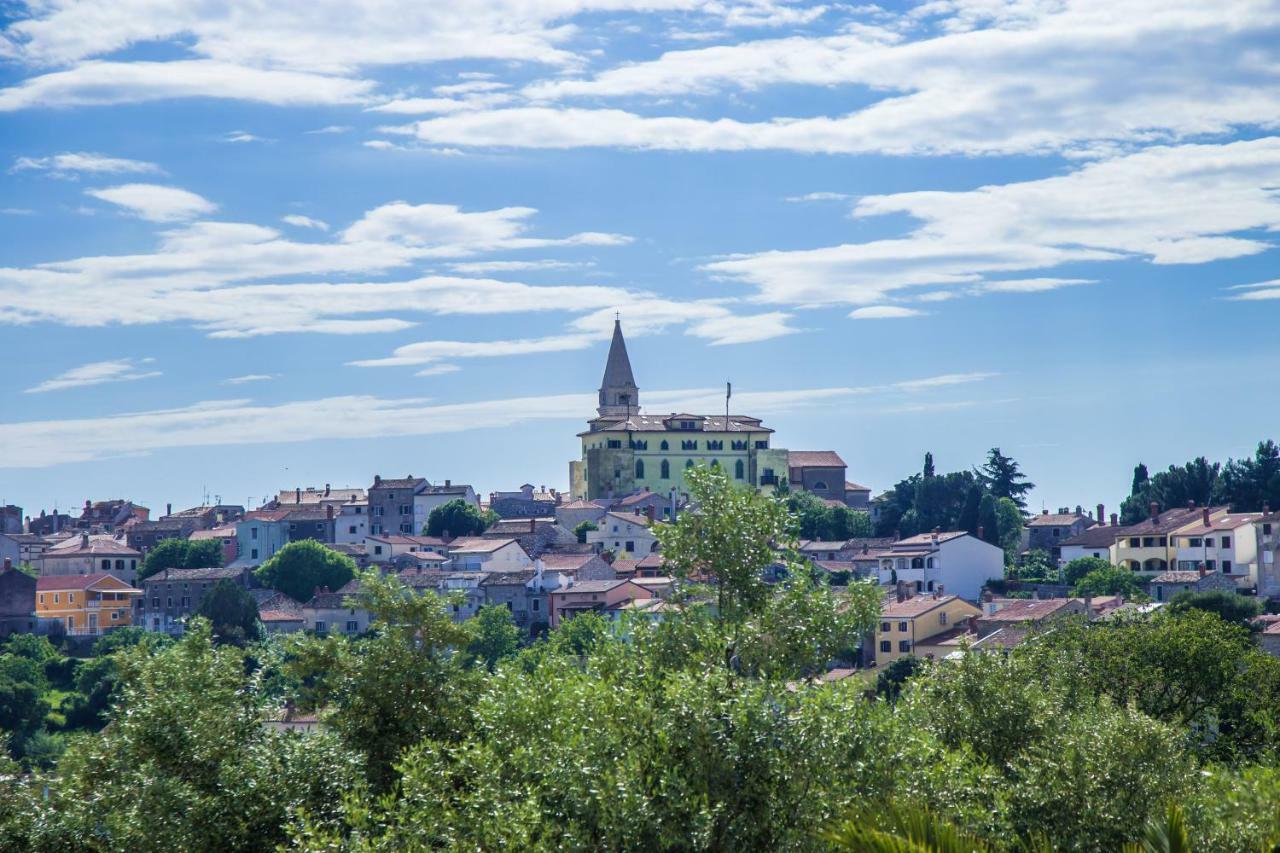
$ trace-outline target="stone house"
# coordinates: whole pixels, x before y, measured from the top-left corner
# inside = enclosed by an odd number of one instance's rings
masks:
[[[1218,571],[1209,571],[1202,566],[1195,570],[1180,570],[1166,571],[1152,578],[1148,585],[1149,594],[1156,602],[1169,602],[1179,593],[1185,591],[1195,592],[1220,591],[1238,592],[1239,586],[1236,581]]]
[[[370,622],[370,613],[355,602],[349,593],[330,591],[326,588],[321,588],[305,603],[301,605],[301,612],[305,629],[319,635],[331,634],[342,634],[353,636],[367,632]]]
[[[37,579],[17,570],[11,559],[6,557],[0,565],[0,640],[14,633],[32,633],[36,631],[37,620],[35,615]]]
[[[135,624],[150,631],[180,635],[185,629],[186,623],[198,610],[204,595],[221,580],[230,580],[247,589],[253,585],[252,573],[248,568],[209,567],[189,569],[170,569],[159,572],[141,581],[143,593],[139,601],[140,612]]]
[[[788,452],[788,468],[791,487],[805,490],[823,499],[844,504],[846,496],[846,463],[835,451],[803,451],[793,450]]]
[[[603,612],[629,601],[654,597],[654,593],[633,581],[623,580],[577,581],[548,592],[549,626],[554,629],[565,619],[584,612]]]
[[[74,536],[45,551],[40,560],[40,576],[83,576],[96,573],[108,573],[131,587],[135,581],[142,556],[140,552],[127,546],[124,542],[105,535],[93,536],[84,532],[78,537]]]
[[[1074,512],[1066,512],[1050,513],[1046,510],[1028,520],[1023,532],[1022,551],[1042,550],[1048,552],[1056,566],[1062,555],[1062,543],[1078,536],[1096,523],[1093,519],[1086,515],[1079,506]],[[1100,504],[1097,512],[1102,513],[1104,508]]]

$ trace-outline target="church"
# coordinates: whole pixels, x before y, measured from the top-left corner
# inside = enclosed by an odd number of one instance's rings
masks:
[[[582,448],[581,459],[570,463],[571,493],[576,500],[621,497],[645,489],[661,494],[686,494],[685,471],[696,465],[719,465],[735,483],[769,492],[789,479],[788,450],[772,447],[772,429],[765,427],[760,419],[743,415],[705,415],[673,412],[669,414],[642,414],[640,407],[640,393],[633,374],[620,323],[616,320],[599,394],[597,416],[590,421],[588,430],[579,434]],[[841,462],[838,494],[843,503],[844,473]]]

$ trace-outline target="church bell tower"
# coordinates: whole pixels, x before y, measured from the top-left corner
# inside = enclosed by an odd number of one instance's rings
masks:
[[[601,386],[599,390],[599,401],[598,412],[601,417],[617,417],[624,418],[637,414],[639,410],[639,390],[635,383],[619,319],[615,319],[614,329]]]

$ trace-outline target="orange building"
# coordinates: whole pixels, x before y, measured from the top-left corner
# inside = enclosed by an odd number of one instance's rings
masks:
[[[97,636],[112,628],[132,624],[133,600],[144,593],[109,574],[100,572],[88,575],[46,576],[37,579],[36,596],[36,613],[39,618],[60,620],[68,635]]]

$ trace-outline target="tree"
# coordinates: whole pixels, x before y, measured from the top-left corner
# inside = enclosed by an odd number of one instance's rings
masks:
[[[1144,597],[1141,586],[1131,571],[1108,565],[1106,568],[1095,569],[1084,576],[1075,584],[1073,595],[1080,596],[1124,595],[1128,599],[1140,598]]]
[[[597,524],[588,520],[581,522],[572,529],[577,538],[577,541],[581,544],[586,544],[588,533],[599,529]]]
[[[879,673],[876,680],[875,691],[877,695],[890,701],[896,701],[901,692],[904,685],[914,676],[926,668],[927,664],[924,660],[913,655],[907,655],[898,658],[893,661]]]
[[[686,470],[685,475],[691,498],[691,508],[680,514],[674,523],[659,526],[657,533],[668,567],[680,578],[708,578],[716,584],[719,617],[730,622],[740,621],[764,603],[767,589],[762,579],[765,569],[778,558],[774,543],[784,544],[789,541],[788,529],[792,523],[783,504],[754,492],[734,487],[725,472],[718,467],[696,466]]]
[[[989,491],[997,498],[1007,498],[1013,501],[1021,512],[1026,512],[1025,495],[1035,487],[1021,472],[1017,463],[1013,458],[1003,455],[999,448],[992,448],[989,452],[987,460],[981,470],[983,481]]]
[[[955,526],[956,530],[962,530],[977,537],[977,531],[980,521],[979,513],[984,492],[983,486],[975,482],[966,492],[964,502]]]
[[[438,537],[447,534],[452,537],[478,536],[487,528],[488,522],[485,517],[475,505],[459,498],[447,502],[434,508],[430,513],[424,533],[428,536]]]
[[[255,575],[263,585],[282,592],[298,601],[304,602],[310,599],[318,588],[325,587],[331,590],[337,590],[351,580],[355,573],[356,565],[350,557],[339,553],[313,540],[302,540],[289,543],[255,571]]]
[[[1146,465],[1140,462],[1135,466],[1131,486],[1130,496],[1142,495],[1150,483],[1149,473]]]
[[[473,659],[482,663],[489,671],[493,670],[499,660],[513,656],[519,648],[521,632],[516,625],[508,608],[495,605],[489,605],[480,608],[476,615],[471,618],[473,637],[466,651]]]
[[[221,545],[215,540],[191,540],[171,538],[162,540],[149,551],[138,573],[139,581],[167,569],[201,568],[220,567],[224,563]]]
[[[1022,511],[1013,499],[1006,497],[1000,497],[996,502],[995,509],[997,528],[999,534],[998,545],[1004,550],[1006,565],[1016,564],[1021,546],[1021,538],[1024,520],[1024,516]]]
[[[243,646],[260,635],[259,615],[257,603],[253,596],[240,585],[229,579],[222,579],[203,595],[197,610],[198,615],[210,620],[213,639],[217,642]]]
[[[1073,586],[1091,572],[1108,570],[1114,567],[1107,559],[1095,557],[1083,557],[1071,560],[1063,568],[1062,582]]]
[[[1059,571],[1049,552],[1041,549],[1037,549],[1030,552],[1021,562],[1016,564],[1016,577],[1022,580],[1033,581],[1056,582],[1059,576]]]
[[[1183,613],[1189,610],[1200,610],[1215,614],[1224,621],[1248,627],[1262,611],[1262,604],[1257,599],[1244,596],[1237,593],[1219,590],[1200,592],[1188,591],[1179,592],[1170,602],[1169,609],[1171,613]]]
[[[1280,447],[1273,440],[1259,441],[1253,459],[1229,460],[1222,469],[1215,502],[1229,504],[1233,511],[1240,512],[1260,511],[1266,503],[1274,509],[1280,509]]]
[[[997,499],[991,493],[987,493],[982,496],[979,507],[978,520],[982,539],[991,544],[1000,546],[999,517],[997,513]]]

